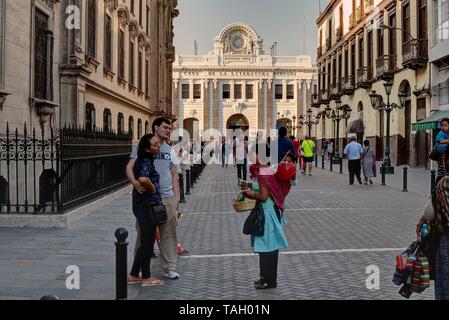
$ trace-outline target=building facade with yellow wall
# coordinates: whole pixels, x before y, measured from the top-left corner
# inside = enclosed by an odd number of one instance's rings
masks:
[[[399,105],[399,93],[404,92],[407,96],[404,109],[391,111],[390,128],[390,144],[392,165],[407,164],[414,167],[425,167],[429,164],[427,158],[430,147],[431,139],[429,132],[412,132],[412,124],[425,119],[430,115],[431,98],[427,88],[430,82],[428,63],[428,9],[426,0],[333,0],[317,20],[318,32],[318,50],[317,67],[319,71],[319,90],[316,94],[315,105],[323,110],[328,104],[332,109],[336,107],[335,98],[341,96],[342,105],[348,105],[352,110],[351,118],[340,122],[340,147],[346,143],[348,135],[357,134],[359,141],[367,139],[375,149],[379,161],[383,158],[387,122],[385,111],[375,110],[372,106],[369,94],[373,91],[380,95],[377,104],[388,102],[383,83],[390,80],[393,84],[390,101]],[[335,138],[335,123],[328,119],[320,123],[318,140]]]

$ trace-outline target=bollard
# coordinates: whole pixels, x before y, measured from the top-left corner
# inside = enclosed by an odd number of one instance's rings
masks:
[[[322,168],[324,171],[325,167],[325,158],[323,154],[322,159]]]
[[[184,177],[182,173],[179,174],[179,179],[180,195],[180,203],[184,203],[187,201],[185,201],[184,184]]]
[[[185,194],[188,195],[192,194],[191,193],[190,191],[191,185],[191,172],[188,168],[186,171],[186,190]]]
[[[340,173],[338,174],[343,174],[343,158],[340,158]]]
[[[437,171],[433,170],[431,172],[431,193],[432,197],[433,197],[435,193],[436,181],[436,172]]]
[[[408,181],[408,169],[409,168],[405,167],[403,169],[403,192],[408,192],[408,185],[407,187]]]
[[[127,252],[128,242],[126,241],[128,237],[128,232],[125,228],[120,228],[115,231],[115,236],[117,240],[115,244],[116,248],[116,300],[126,300],[128,295],[127,272]]]
[[[332,173],[333,169],[333,157],[331,157],[330,160],[330,170]]]
[[[318,153],[316,153],[315,156],[315,167],[318,167]]]
[[[386,186],[385,175],[385,164],[382,164],[381,173],[381,184],[382,186]]]

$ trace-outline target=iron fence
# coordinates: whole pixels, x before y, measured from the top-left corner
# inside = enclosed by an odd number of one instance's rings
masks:
[[[0,213],[57,214],[101,196],[126,184],[125,168],[132,148],[132,137],[128,134],[119,134],[97,130],[87,130],[83,128],[65,127],[54,132],[45,132],[44,128],[34,129],[29,133],[26,123],[20,131],[18,127],[12,130],[7,123],[5,133],[0,134]]]

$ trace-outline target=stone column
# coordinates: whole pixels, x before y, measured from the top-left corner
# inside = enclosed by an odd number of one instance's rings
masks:
[[[268,118],[267,128],[268,130],[277,128],[276,127],[277,117],[277,109],[275,106],[274,85],[273,81],[274,80],[271,79],[267,80],[267,88],[268,86],[267,95],[267,120]]]
[[[217,128],[222,135],[223,133],[223,88],[221,84],[219,82],[218,89],[218,113],[218,124]]]
[[[213,98],[213,102],[211,105],[211,111],[213,119],[212,124],[213,122],[213,128],[218,130],[219,128],[219,123],[218,112],[219,102],[220,96],[219,98],[220,91],[219,87],[221,86],[220,81],[216,79],[214,79],[213,92],[212,96]]]
[[[210,99],[211,87],[214,85],[208,80],[204,80],[203,83],[202,99],[203,101],[203,121],[202,119],[203,126],[203,130],[206,130],[210,128],[210,103],[211,103]]]

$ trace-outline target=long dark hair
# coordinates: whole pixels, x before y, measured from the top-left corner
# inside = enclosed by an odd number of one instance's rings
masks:
[[[146,151],[146,149],[150,149],[151,145],[151,139],[156,135],[152,134],[145,134],[140,140],[138,146],[138,158],[141,159],[148,158],[152,156]]]

